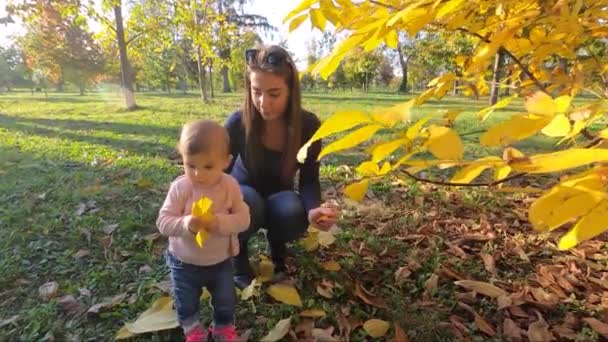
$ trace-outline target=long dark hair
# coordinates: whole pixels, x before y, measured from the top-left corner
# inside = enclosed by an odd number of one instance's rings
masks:
[[[260,170],[262,162],[261,158],[263,148],[262,135],[264,127],[261,115],[255,107],[252,98],[250,76],[251,72],[270,72],[283,78],[288,87],[289,95],[288,103],[284,114],[287,127],[285,146],[282,156],[281,181],[286,184],[290,183],[295,175],[297,163],[296,156],[302,144],[302,121],[301,92],[298,71],[295,64],[287,51],[279,46],[273,45],[271,46],[261,46],[247,51],[247,65],[245,79],[246,96],[243,111],[243,123],[246,133],[246,145],[245,150],[248,166],[255,179],[261,176]]]

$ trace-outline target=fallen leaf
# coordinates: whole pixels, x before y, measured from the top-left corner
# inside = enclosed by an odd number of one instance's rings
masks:
[[[469,304],[475,304],[477,301],[476,292],[474,291],[470,291],[472,292],[460,293],[455,293],[456,298],[460,301]]]
[[[341,270],[341,268],[340,264],[335,261],[331,260],[332,261],[328,261],[322,264],[323,269],[333,272],[337,272]]]
[[[244,289],[243,290],[241,294],[241,299],[243,300],[247,300],[253,296],[254,296],[256,288],[258,288],[259,287],[257,281],[258,280],[254,278],[250,284]]]
[[[83,228],[81,230],[80,228],[80,233],[85,236],[86,239],[88,244],[92,243],[91,242],[92,234],[90,230]]]
[[[77,207],[75,213],[77,216],[81,216],[87,211],[87,207],[86,204],[81,202]]]
[[[552,308],[558,305],[559,303],[559,299],[555,296],[553,295],[548,293],[541,288],[531,287],[530,291],[535,300],[548,308]]]
[[[390,327],[389,323],[385,321],[377,319],[370,319],[363,324],[363,328],[369,336],[374,337],[372,338],[377,338],[385,336],[388,331]]]
[[[275,267],[271,260],[265,257],[260,260],[258,267],[259,273],[257,280],[260,284],[261,283],[267,282],[272,280],[274,276],[274,267]]]
[[[152,267],[149,266],[149,265],[145,265],[139,268],[139,274],[141,275],[147,273],[149,273],[153,271]]]
[[[84,313],[86,309],[83,304],[78,301],[75,297],[71,295],[67,295],[62,297],[58,300],[58,303],[62,309],[64,311],[70,314],[74,314],[76,315]]]
[[[538,342],[553,341],[554,337],[549,330],[549,326],[542,316],[537,312],[538,320],[530,324],[528,328],[527,335],[530,342]]]
[[[247,330],[239,336],[238,341],[239,342],[247,342],[249,339],[253,331],[252,329],[249,329]]]
[[[293,329],[296,335],[303,335],[308,338],[312,336],[312,331],[315,325],[314,320],[306,318],[302,319],[301,319],[297,326]]]
[[[449,278],[457,280],[463,280],[467,279],[463,276],[459,274],[450,268],[444,265],[442,265],[439,270],[440,275],[441,275],[446,278]]]
[[[395,342],[409,342],[409,339],[407,335],[398,322],[393,322],[394,325],[395,335],[392,341]]]
[[[313,251],[319,248],[319,239],[318,232],[312,233],[309,232],[306,237],[300,240],[300,242],[304,249],[309,252]]]
[[[529,258],[523,249],[519,246],[515,246],[513,249],[513,250],[518,256],[521,260],[529,263],[530,262]]]
[[[38,291],[39,295],[43,300],[47,300],[47,301],[57,296],[57,294],[59,286],[57,282],[48,282],[39,287]]]
[[[321,246],[327,247],[331,245],[335,242],[336,239],[334,235],[330,232],[323,231],[319,231],[318,234],[318,241]]]
[[[361,284],[357,283],[355,289],[355,295],[368,304],[379,308],[387,309],[389,308],[383,298],[376,296],[373,295],[363,288]]]
[[[412,273],[410,269],[407,267],[401,267],[394,272],[395,281],[398,285],[402,285],[409,277]]]
[[[74,257],[77,258],[81,258],[86,256],[90,254],[91,253],[87,250],[80,249],[79,251],[74,254]]]
[[[290,329],[291,325],[291,317],[284,319],[279,321],[271,331],[264,337],[259,341],[264,342],[275,342],[280,340],[287,335]]]
[[[469,258],[469,255],[461,248],[455,244],[454,243],[446,242],[444,243],[448,246],[448,250],[453,254],[456,256],[461,258],[461,259],[465,260]]]
[[[316,339],[316,341],[323,342],[337,342],[340,340],[332,335],[333,332],[333,327],[329,327],[332,331],[332,332],[329,331],[325,329],[321,329],[317,328],[312,329],[312,337]]]
[[[125,323],[124,327],[120,329],[114,339],[122,339],[131,337],[135,335],[150,332],[171,329],[175,328],[179,326],[176,313],[173,308],[173,298],[166,296],[164,296],[159,298],[152,304],[150,308],[145,311],[132,323]]]
[[[505,318],[504,322],[503,323],[503,332],[504,338],[505,336],[508,341],[521,341],[524,333],[524,330],[517,326],[517,325],[514,321],[509,318]]]
[[[512,304],[513,306],[513,302],[510,296],[506,295],[502,295],[497,298],[497,300],[498,310],[502,310],[511,306]]]
[[[495,260],[493,256],[489,254],[484,253],[480,253],[480,257],[483,259],[485,270],[494,275],[496,274],[495,264]]]
[[[424,284],[426,292],[430,295],[432,295],[437,291],[439,278],[436,274],[432,274],[425,282]]]
[[[302,303],[299,295],[296,289],[292,286],[284,284],[276,284],[271,286],[267,289],[267,293],[276,300],[287,304],[296,306],[301,307]]]
[[[172,285],[171,280],[162,280],[164,281],[154,283],[152,286],[157,288],[161,290],[164,293],[170,294],[171,292]]]
[[[331,283],[328,284],[324,282],[324,283],[318,285],[316,291],[317,289],[317,293],[326,298],[331,299],[333,298],[333,285],[331,285]]]
[[[560,338],[570,340],[576,340],[577,338],[577,333],[570,327],[563,325],[557,325],[559,326],[554,326],[552,327],[552,331],[556,333]]]
[[[475,324],[479,329],[479,330],[483,332],[489,336],[492,337],[496,335],[496,331],[495,330],[490,323],[485,320],[482,316],[476,313],[475,316],[475,321],[474,319]]]
[[[86,288],[79,288],[78,290],[81,296],[88,297],[92,296],[91,295],[91,291]]]
[[[500,296],[507,295],[505,291],[491,284],[484,282],[469,280],[460,280],[453,283],[457,285],[466,288],[466,289],[475,291],[478,293],[489,297],[496,298]]]
[[[108,224],[103,227],[103,231],[106,235],[110,235],[111,234],[117,229],[119,225],[117,224]]]
[[[312,318],[321,318],[326,316],[326,312],[324,310],[316,309],[312,309],[308,310],[305,310],[301,312],[300,312],[299,316],[303,317]]]
[[[12,324],[14,325],[18,320],[20,316],[19,315],[15,315],[5,320],[0,320],[0,328],[2,328],[8,325]]]
[[[608,338],[608,324],[602,322],[595,318],[589,317],[581,319],[586,323],[596,332],[605,338]]]
[[[160,237],[160,233],[150,233],[152,234],[148,234],[144,236],[143,235],[143,239],[149,242],[151,242],[155,240]]]

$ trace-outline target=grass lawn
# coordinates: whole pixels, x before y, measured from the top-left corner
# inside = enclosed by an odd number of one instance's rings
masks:
[[[0,94],[0,291],[0,340],[37,340],[41,339],[110,340],[124,322],[133,320],[163,293],[162,285],[168,273],[161,256],[167,242],[156,234],[155,220],[169,183],[182,171],[171,159],[180,127],[185,122],[203,117],[222,121],[240,106],[242,94],[221,95],[211,104],[203,105],[195,94],[137,94],[138,111],[122,111],[122,99],[114,93],[35,95],[24,93]],[[352,327],[351,340],[369,340],[359,323],[374,317],[401,324],[414,341],[452,340],[450,317],[456,314],[467,319],[464,325],[474,340],[488,340],[458,303],[456,287],[443,276],[437,286],[426,281],[448,268],[471,279],[526,283],[535,271],[535,263],[564,256],[545,244],[545,237],[524,237],[531,229],[521,217],[530,202],[520,194],[509,198],[474,189],[459,192],[418,184],[390,187],[386,184],[375,184],[367,207],[346,207],[340,227],[345,231],[331,247],[308,253],[298,245],[294,246],[293,274],[305,307],[324,309],[328,315],[315,323],[320,328]],[[281,319],[294,315],[293,326],[304,321],[296,316],[301,309],[281,304],[264,295],[237,305],[238,330],[252,329],[251,341],[259,340]],[[390,94],[313,93],[304,95],[304,106],[324,119],[335,110],[360,109],[368,111],[408,100],[406,96]],[[455,127],[459,133],[477,132],[523,108],[519,100],[481,124],[473,114],[487,102],[448,97],[413,110],[416,117],[450,108],[466,108],[466,112],[457,119]],[[322,180],[328,197],[354,174],[340,165],[362,159],[358,153],[347,152],[326,158],[322,167]],[[496,239],[459,248],[471,257],[462,258],[445,244],[471,229],[483,234],[483,219],[498,224]],[[574,311],[594,315],[594,306],[582,300],[560,305],[544,318],[559,323],[567,312]],[[386,300],[389,310],[367,305],[352,294],[358,283]],[[475,309],[495,326],[502,326],[502,316],[496,316],[496,304],[484,298],[475,302]],[[480,134],[465,135],[467,159],[499,152],[475,146]],[[548,151],[556,141],[535,137],[517,146],[526,152]],[[396,284],[394,272],[413,258],[420,264],[406,282]],[[42,301],[37,290],[42,284],[58,282],[58,298]],[[495,274],[488,271],[476,254],[482,250],[497,257]],[[162,340],[180,338],[181,332],[174,330],[137,337],[142,340]],[[322,298],[315,290],[321,281],[335,284],[333,299]],[[85,310],[114,296],[116,304],[95,314],[79,314]],[[343,268],[335,274],[321,269],[319,262],[337,259]],[[531,262],[512,254],[511,242],[520,240]],[[588,327],[576,330],[581,338],[598,338]],[[57,299],[70,294],[77,300],[69,306]],[[265,253],[262,238],[253,247]],[[348,310],[350,323],[338,320]],[[204,320],[210,316],[205,304]],[[500,332],[492,338],[501,341]]]

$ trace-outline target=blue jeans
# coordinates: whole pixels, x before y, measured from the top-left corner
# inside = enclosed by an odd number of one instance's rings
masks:
[[[235,261],[236,275],[246,274],[251,272],[248,259],[248,254],[247,245],[249,240],[259,229],[263,227],[267,229],[267,235],[272,259],[276,266],[281,267],[286,249],[285,244],[302,236],[309,226],[307,214],[300,196],[296,192],[290,191],[282,191],[271,195],[265,198],[260,195],[256,190],[249,186],[241,184],[241,191],[245,201],[248,205],[250,209],[251,221],[250,227],[245,231],[239,234],[240,250],[240,254],[235,257]]]
[[[230,258],[215,265],[205,266],[199,266],[186,263],[178,259],[169,252],[166,252],[166,261],[170,271],[174,303],[180,325],[186,332],[199,323],[200,297],[202,293],[202,287],[206,287],[211,295],[211,303],[213,307],[213,324],[218,328],[234,324],[234,310],[236,303],[236,296],[233,275],[233,267]]]

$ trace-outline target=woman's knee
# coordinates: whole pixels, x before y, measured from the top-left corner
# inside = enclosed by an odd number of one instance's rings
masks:
[[[250,211],[251,221],[249,229],[245,233],[249,233],[257,231],[264,223],[265,211],[265,203],[263,197],[253,188],[249,186],[240,184],[240,186],[244,201],[249,207]]]
[[[283,191],[269,196],[266,204],[269,224],[287,226],[298,231],[304,231],[308,226],[307,214],[300,197],[297,193],[290,191]]]

